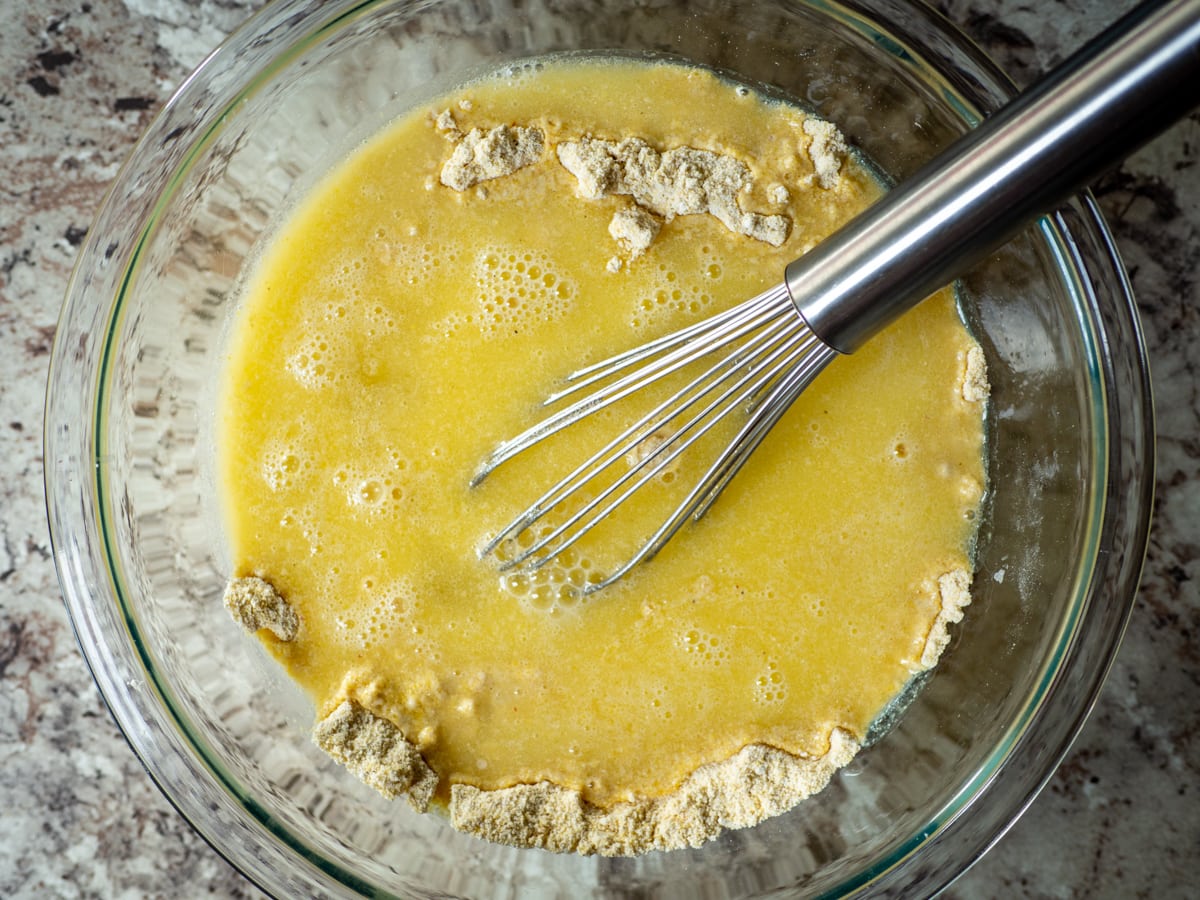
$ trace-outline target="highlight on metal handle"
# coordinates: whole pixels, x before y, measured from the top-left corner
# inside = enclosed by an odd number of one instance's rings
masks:
[[[858,217],[786,268],[785,280],[793,302],[811,329],[829,346],[848,354],[926,296],[945,285],[1016,233],[1020,228],[1116,164],[1200,103],[1200,0],[1175,0],[1138,7],[1042,80],[956,142]]]

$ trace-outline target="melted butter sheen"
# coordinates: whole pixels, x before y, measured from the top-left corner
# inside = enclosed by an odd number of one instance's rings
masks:
[[[447,785],[461,781],[487,789],[550,779],[599,804],[669,793],[694,769],[758,741],[804,756],[822,755],[835,724],[859,736],[907,681],[937,612],[936,577],[965,567],[983,476],[981,407],[962,400],[959,386],[970,339],[947,292],[936,295],[854,356],[838,360],[793,408],[705,520],[620,584],[581,601],[567,588],[612,562],[596,542],[534,580],[501,577],[475,554],[484,536],[530,502],[559,464],[595,447],[617,423],[604,417],[505,467],[474,492],[467,480],[494,443],[525,428],[564,373],[749,297],[781,278],[784,264],[877,196],[875,183],[848,160],[835,190],[801,186],[812,171],[800,113],[684,67],[599,61],[551,64],[476,82],[445,101],[464,129],[510,123],[537,125],[552,143],[586,133],[610,139],[635,134],[657,147],[693,146],[735,154],[758,180],[742,207],[792,217],[792,236],[778,249],[733,234],[709,216],[684,216],[667,223],[647,253],[613,273],[605,265],[619,251],[606,226],[629,198],[582,199],[550,149],[541,163],[460,194],[436,182],[452,146],[423,109],[395,123],[336,168],[301,205],[267,249],[243,300],[223,387],[219,467],[236,569],[268,578],[297,609],[303,624],[297,641],[267,645],[323,712],[348,695],[399,725]],[[790,186],[786,205],[766,193],[774,183]]]

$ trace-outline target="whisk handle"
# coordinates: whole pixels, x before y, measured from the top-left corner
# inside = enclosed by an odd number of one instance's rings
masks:
[[[786,268],[785,280],[794,303],[812,330],[832,348],[848,354],[928,294],[945,285],[1014,235],[1020,228],[1116,164],[1200,103],[1200,0],[1175,0],[1165,3],[1144,3],[1043,79],[957,141],[862,214]]]

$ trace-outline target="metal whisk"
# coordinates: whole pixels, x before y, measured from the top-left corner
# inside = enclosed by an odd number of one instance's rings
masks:
[[[783,283],[746,302],[682,330],[572,374],[567,388],[547,399],[546,405],[595,389],[494,450],[471,480],[475,487],[506,460],[586,417],[688,367],[700,365],[702,372],[636,420],[496,533],[479,552],[484,557],[526,532],[532,536],[502,562],[502,569],[536,569],[559,556],[673,463],[724,418],[742,411],[746,417],[736,434],[665,521],[624,564],[581,589],[587,594],[609,585],[655,553],[689,520],[701,518],[796,398],[839,353],[851,353],[890,322],[999,246],[1027,222],[1113,165],[1200,103],[1200,0],[1144,4],[818,246],[786,267]],[[550,527],[543,522],[549,513],[566,511],[565,521]],[[581,501],[582,491],[598,493]]]

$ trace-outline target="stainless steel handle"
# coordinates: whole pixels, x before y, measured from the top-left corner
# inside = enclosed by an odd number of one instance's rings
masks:
[[[1140,6],[1035,85],[956,142],[862,214],[785,269],[785,281],[793,302],[812,330],[832,348],[848,354],[924,297],[950,282],[1017,232],[1021,227],[1116,164],[1200,103],[1200,0],[1177,0]]]

